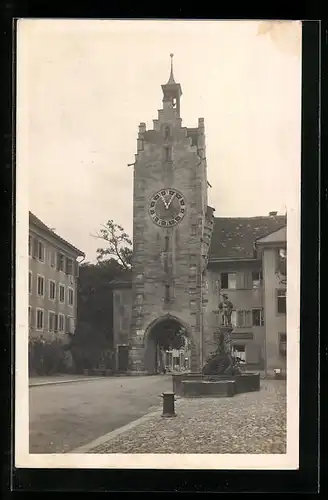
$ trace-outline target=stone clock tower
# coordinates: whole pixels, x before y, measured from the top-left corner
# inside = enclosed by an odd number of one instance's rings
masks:
[[[204,122],[203,118],[198,118],[198,126],[194,128],[183,127],[180,115],[180,103],[182,92],[180,84],[175,82],[173,71],[173,57],[171,53],[171,72],[168,82],[162,86],[163,96],[163,107],[158,112],[158,118],[153,121],[153,128],[147,131],[145,123],[140,123],[137,144],[137,151],[134,168],[133,219],[133,265],[132,288],[132,314],[129,344],[131,368],[151,373],[155,372],[156,360],[156,332],[170,322],[181,326],[190,340],[191,346],[191,367],[193,371],[200,370],[202,362],[203,309],[205,288],[203,283],[210,237],[207,229],[212,223],[213,210],[207,206],[207,185]]]

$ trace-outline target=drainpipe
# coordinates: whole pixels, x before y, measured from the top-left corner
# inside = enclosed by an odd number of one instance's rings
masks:
[[[203,279],[202,266],[202,262],[200,265],[200,368],[202,372],[203,362]]]

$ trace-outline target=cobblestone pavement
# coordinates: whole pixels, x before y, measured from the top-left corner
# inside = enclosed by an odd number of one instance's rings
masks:
[[[159,415],[150,417],[148,421],[88,451],[90,453],[208,453],[280,454],[286,453],[286,381],[261,380],[261,391],[237,395],[231,398],[179,399],[176,404],[177,418],[163,418]]]

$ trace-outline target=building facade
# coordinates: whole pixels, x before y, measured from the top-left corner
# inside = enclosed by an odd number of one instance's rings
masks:
[[[56,234],[30,211],[29,216],[29,239],[28,243],[29,265],[29,278],[28,282],[29,302],[28,316],[29,324],[29,338],[42,338],[46,340],[52,340],[58,338],[65,340],[67,333],[74,333],[77,314],[77,280],[79,268],[78,257],[85,257],[84,253]]]
[[[270,376],[277,372],[286,375],[287,327],[286,317],[287,309],[287,234],[286,226],[256,241],[256,246],[262,261],[263,277],[263,293],[265,308],[264,312],[265,330],[265,344],[266,372]]]
[[[172,327],[183,328],[190,345],[190,367],[192,371],[199,371],[210,353],[216,348],[215,333],[219,325],[218,308],[223,294],[227,294],[233,305],[232,320],[235,328],[232,333],[234,348],[248,365],[264,369],[266,356],[265,329],[265,304],[266,294],[264,289],[262,255],[255,244],[257,240],[279,229],[286,224],[286,217],[272,213],[265,217],[237,218],[226,218],[214,217],[214,208],[208,206],[207,195],[208,190],[204,119],[199,117],[196,128],[183,127],[180,112],[181,85],[175,82],[171,62],[171,73],[167,84],[162,85],[163,106],[149,131],[144,123],[140,123],[134,169],[133,217],[133,264],[131,273],[126,273],[125,278],[112,282],[114,305],[114,345],[129,348],[129,369],[154,373],[158,364],[156,343],[162,329]]]

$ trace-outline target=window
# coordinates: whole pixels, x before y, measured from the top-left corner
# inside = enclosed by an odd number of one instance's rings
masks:
[[[68,288],[68,304],[69,306],[73,306],[74,304],[74,290],[72,288]]]
[[[31,306],[28,306],[28,324],[29,328],[32,328],[32,310]]]
[[[196,236],[197,234],[197,226],[196,224],[192,224],[191,227],[191,234],[192,236]]]
[[[29,271],[28,289],[30,295],[32,292],[32,273],[33,272]]]
[[[253,326],[263,326],[264,324],[264,313],[262,308],[258,308],[260,309],[253,309],[252,312],[252,322]]]
[[[236,273],[221,273],[221,288],[224,289],[236,289]]]
[[[237,313],[234,309],[231,314],[231,325],[234,327],[238,326],[237,325]]]
[[[59,286],[59,301],[62,303],[66,302],[65,301],[65,286],[61,284]]]
[[[253,271],[252,274],[252,288],[255,289],[260,288],[261,282],[261,272],[259,271]]]
[[[43,330],[44,326],[44,310],[42,309],[37,309],[36,312],[36,329],[39,330]]]
[[[67,329],[68,333],[74,333],[75,331],[75,322],[74,317],[70,316],[68,316],[67,319]]]
[[[277,290],[277,313],[280,314],[286,314],[286,290],[284,289],[279,289],[281,290]]]
[[[59,313],[58,318],[58,328],[59,332],[64,332],[65,328],[65,316],[63,314]]]
[[[55,300],[56,296],[56,285],[55,281],[51,280],[49,280],[49,299],[51,300]]]
[[[166,141],[170,136],[170,128],[169,126],[165,126],[164,131],[164,135]]]
[[[54,250],[50,250],[49,255],[49,262],[50,266],[54,268],[56,265],[56,251]]]
[[[287,274],[287,253],[285,248],[279,248],[277,251],[277,272],[279,272],[282,276],[286,276]]]
[[[37,255],[38,259],[40,262],[44,262],[45,258],[45,247],[43,242],[39,241],[38,242],[37,251]]]
[[[279,333],[279,350],[280,354],[282,357],[286,357],[286,349],[287,345],[286,338],[286,333]]]
[[[61,253],[57,253],[57,269],[61,271],[64,271],[65,265],[65,256]]]
[[[52,249],[49,249],[48,254],[48,263],[51,267],[55,267],[56,263],[56,251]]]
[[[243,361],[244,361],[245,363],[246,359],[245,345],[233,345],[232,351],[233,349],[233,355],[235,358],[239,358]]]
[[[167,162],[171,161],[172,155],[172,151],[170,147],[165,147],[164,150],[164,157],[166,162]]]
[[[41,297],[42,296],[43,298],[44,294],[44,277],[39,275],[38,274],[37,281],[37,295]]]
[[[170,288],[169,284],[165,284],[165,293],[164,302],[167,303],[169,302],[170,298]]]
[[[31,256],[32,254],[32,239],[31,235],[29,235],[28,240],[28,255]]]
[[[165,244],[164,251],[167,252],[169,251],[169,237],[167,236],[165,236]]]
[[[33,258],[37,258],[38,254],[38,240],[36,238],[32,238],[32,256]]]
[[[56,321],[56,315],[54,311],[49,311],[48,316],[48,328],[49,332],[51,332],[55,331]]]
[[[66,261],[66,274],[73,275],[73,263],[72,259],[67,258]]]
[[[237,313],[237,326],[240,327],[248,327],[252,325],[252,315],[250,310],[238,310]]]

